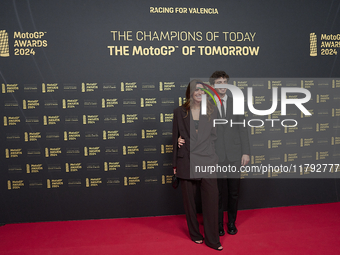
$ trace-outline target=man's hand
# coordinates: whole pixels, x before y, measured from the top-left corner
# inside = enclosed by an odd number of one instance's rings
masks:
[[[250,160],[250,159],[249,155],[245,154],[243,154],[241,160],[241,165],[244,166],[248,164]]]
[[[185,142],[185,140],[180,136],[178,139],[178,148],[180,148]]]

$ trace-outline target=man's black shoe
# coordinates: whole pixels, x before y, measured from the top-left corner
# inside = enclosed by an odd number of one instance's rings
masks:
[[[223,223],[219,223],[219,236],[221,236],[225,235],[225,232],[223,227]]]
[[[233,235],[237,234],[238,231],[235,225],[235,223],[227,223],[227,229],[228,227],[227,232],[228,234]]]

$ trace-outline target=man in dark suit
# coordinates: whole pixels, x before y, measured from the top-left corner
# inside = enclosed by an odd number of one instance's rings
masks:
[[[230,166],[229,169],[237,170],[234,172],[230,172],[218,179],[219,197],[219,235],[222,236],[225,234],[223,221],[224,215],[223,198],[224,186],[228,192],[227,196],[228,200],[226,210],[228,211],[227,234],[235,235],[238,231],[235,225],[238,204],[240,180],[240,167],[249,163],[250,146],[249,145],[248,131],[247,127],[241,124],[236,124],[230,125],[231,119],[233,123],[242,123],[245,118],[243,115],[233,115],[233,98],[231,93],[225,88],[216,88],[216,91],[219,95],[222,101],[222,107],[219,103],[217,106],[219,111],[218,118],[228,120],[228,124],[216,125],[217,129],[217,140],[215,144],[216,152],[219,158],[219,166]],[[217,84],[228,84],[229,76],[223,71],[215,71],[208,80],[213,87]]]

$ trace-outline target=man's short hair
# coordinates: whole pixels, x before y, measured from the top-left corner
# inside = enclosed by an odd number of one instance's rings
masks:
[[[215,71],[211,76],[209,80],[210,84],[213,85],[215,84],[215,80],[221,78],[226,78],[228,82],[229,78],[229,75],[225,73],[227,72],[221,71]]]

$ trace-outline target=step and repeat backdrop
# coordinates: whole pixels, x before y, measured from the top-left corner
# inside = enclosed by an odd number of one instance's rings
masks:
[[[251,149],[251,162],[242,174],[240,209],[338,201],[340,162],[340,64],[338,56],[340,48],[339,3],[332,1],[291,1],[267,3],[260,1],[195,1],[123,1],[5,1],[0,3],[0,50],[1,116],[0,223],[149,216],[183,213],[180,190],[174,190],[171,185],[172,169],[172,126],[173,110],[184,102],[187,85],[192,77],[202,77],[205,82],[215,70],[223,70],[231,76],[229,83],[238,87],[244,95],[245,117],[243,122],[233,124],[248,126]],[[284,92],[290,103],[281,107]],[[302,104],[302,100],[309,92],[311,97]],[[259,113],[269,109],[265,116]]]

